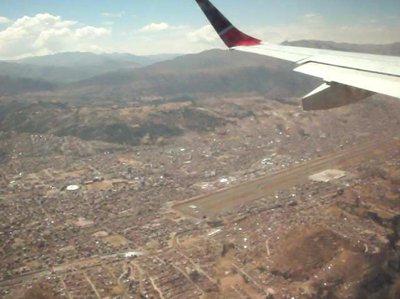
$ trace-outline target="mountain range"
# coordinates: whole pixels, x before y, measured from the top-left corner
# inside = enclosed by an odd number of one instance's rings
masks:
[[[40,97],[77,102],[98,101],[130,101],[137,99],[203,94],[218,96],[222,94],[254,93],[272,97],[284,97],[301,96],[318,82],[312,78],[293,73],[291,64],[281,61],[253,54],[224,50],[210,50],[198,54],[178,55],[138,56],[127,54],[62,53],[46,56],[25,58],[17,61],[0,61],[0,95],[17,95],[41,92]],[[323,41],[306,41],[285,42],[288,45],[380,54],[400,55],[400,43],[384,45],[365,45],[345,44]]]

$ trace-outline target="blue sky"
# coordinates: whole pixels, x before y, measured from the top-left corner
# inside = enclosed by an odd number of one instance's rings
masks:
[[[0,59],[15,58],[32,55],[41,55],[64,51],[129,52],[139,54],[174,53],[195,52],[210,48],[223,46],[211,29],[195,2],[191,0],[75,0],[0,0]],[[400,0],[394,0],[257,0],[213,0],[214,4],[239,27],[253,35],[272,42],[280,42],[284,40],[307,39],[318,39],[362,43],[386,43],[400,41]]]

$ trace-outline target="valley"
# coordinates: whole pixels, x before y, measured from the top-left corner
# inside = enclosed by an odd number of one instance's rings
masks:
[[[395,298],[399,295],[400,139],[400,105],[396,99],[377,95],[353,105],[326,111],[304,112],[297,97],[316,83],[313,79],[291,76],[287,65],[252,55],[214,50],[180,57],[145,66],[116,70],[75,82],[61,83],[52,82],[50,89],[39,90],[6,84],[13,92],[0,94],[0,299],[57,298],[64,299],[99,298],[263,298],[274,299],[301,298]]]

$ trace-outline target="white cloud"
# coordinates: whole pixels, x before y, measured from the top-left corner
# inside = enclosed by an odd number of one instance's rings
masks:
[[[3,24],[11,22],[9,21],[11,20],[6,17],[2,16],[0,16],[0,24]]]
[[[123,11],[119,12],[104,12],[100,14],[104,17],[113,18],[120,18],[124,16],[125,14],[125,12]]]
[[[311,12],[304,15],[301,21],[307,23],[315,24],[319,23],[323,21],[323,17],[321,15]]]
[[[188,35],[189,40],[196,43],[211,43],[217,41],[219,38],[213,27],[210,25],[206,25],[196,30],[189,32]]]
[[[141,55],[165,53],[194,53],[213,48],[225,48],[224,44],[220,40],[211,26],[197,27],[169,25],[167,29],[160,31],[155,31],[150,34],[144,34],[141,32],[136,31],[132,34],[128,35],[129,38],[124,37],[124,41],[119,40],[114,51],[130,52]]]
[[[109,34],[110,33],[108,29],[103,28],[99,27],[88,26],[80,28],[79,28],[75,30],[75,36],[78,38],[90,38],[88,39],[94,38],[101,37]]]
[[[153,32],[162,31],[167,29],[171,27],[170,26],[168,23],[164,22],[159,22],[161,23],[151,23],[145,26],[138,30],[138,32]]]
[[[90,51],[94,49],[101,49],[102,39],[111,33],[109,29],[98,27],[79,25],[76,21],[70,20],[64,20],[59,16],[55,16],[47,13],[43,13],[32,16],[25,16],[18,19],[0,32],[0,57],[10,59],[33,55],[43,55],[66,51]]]

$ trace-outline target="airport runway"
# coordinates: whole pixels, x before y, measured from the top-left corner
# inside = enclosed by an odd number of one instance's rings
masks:
[[[259,178],[208,194],[199,196],[173,206],[172,208],[188,216],[197,218],[210,217],[214,217],[224,212],[233,210],[234,208],[244,204],[264,197],[273,194],[278,191],[286,189],[299,184],[305,183],[309,180],[309,176],[325,170],[335,168],[343,170],[347,166],[356,164],[384,153],[391,148],[398,147],[400,143],[398,138],[388,138],[375,140],[359,145],[310,161],[263,176]]]

